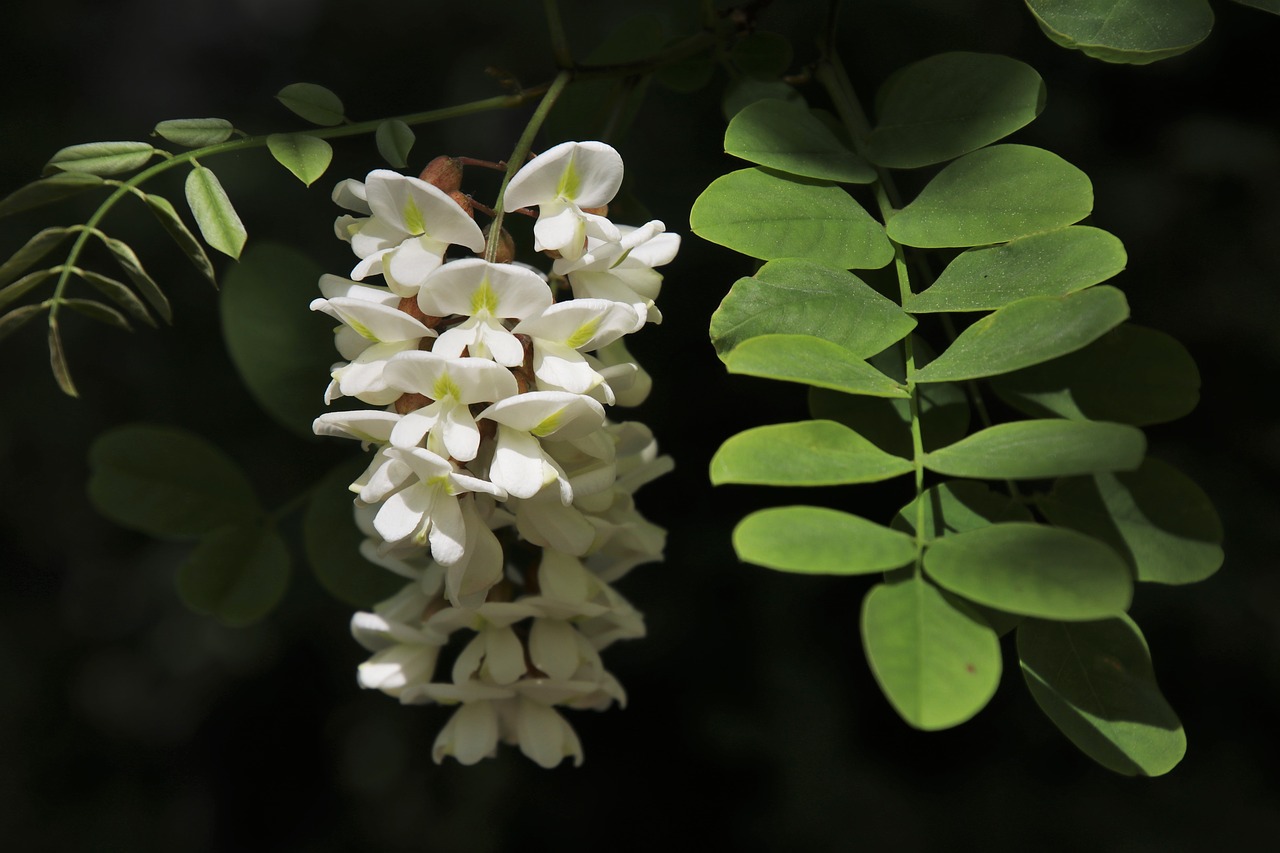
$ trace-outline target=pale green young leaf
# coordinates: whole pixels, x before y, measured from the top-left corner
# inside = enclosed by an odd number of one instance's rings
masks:
[[[1224,559],[1222,524],[1208,496],[1189,478],[1171,466],[1156,459],[1147,459],[1137,471],[1058,480],[1051,494],[1041,498],[1037,505],[1048,519],[1056,525],[1075,529],[1108,543],[1132,565],[1139,581],[1182,585],[1204,580],[1216,572]]]
[[[877,97],[877,122],[866,143],[866,154],[879,165],[892,168],[914,168],[945,162],[1001,139],[1034,120],[1044,107],[1045,89],[1039,74],[1026,64],[1006,56],[965,52],[938,54],[903,68],[885,83]]]
[[[1034,479],[1081,475],[1107,471],[1129,471],[1140,467],[1147,444],[1141,430],[1127,425],[1101,422],[1048,419],[1009,422],[989,427],[948,446],[925,454],[924,464],[927,469],[949,476],[994,479]]]
[[[61,300],[61,304],[93,320],[117,327],[125,331],[133,331],[126,317],[117,310],[97,301],[79,298],[65,298]]]
[[[317,413],[316,381],[327,376],[333,359],[333,323],[317,312],[302,310],[318,294],[316,283],[323,271],[313,258],[288,246],[266,243],[247,249],[240,263],[227,273],[220,301],[221,324],[227,349],[245,385],[262,408],[282,425],[301,436],[314,439],[312,423]]]
[[[77,229],[65,227],[48,227],[37,233],[0,266],[0,287],[5,286],[16,279],[60,244]],[[0,298],[0,307],[4,304],[2,296]]]
[[[1061,46],[1081,51],[1091,57],[1112,63],[1145,64],[1179,55],[1193,48],[1208,36],[1214,23],[1214,15],[1207,0],[1026,0],[1026,4],[1047,36]]]
[[[1068,621],[1100,619],[1124,613],[1131,601],[1132,581],[1128,565],[1105,544],[1072,530],[1030,523],[1006,522],[945,536],[934,541],[925,552],[924,567],[929,576],[945,589],[970,600],[1011,613]]]
[[[747,430],[727,439],[714,455],[710,465],[710,478],[713,485],[732,483],[789,486],[835,485],[874,482],[895,477],[913,470],[911,461],[885,453],[847,427],[831,421],[805,421],[763,426]]]
[[[1089,214],[1093,204],[1092,186],[1086,174],[1051,152],[1025,145],[1003,144],[974,151],[948,165],[924,187],[917,197],[888,221],[888,237],[901,244],[923,248],[976,246],[1013,240],[1017,238],[1074,224]]]
[[[865,184],[877,179],[874,169],[837,139],[831,130],[802,105],[774,99],[756,101],[737,113],[729,123],[724,140],[725,151],[739,158],[793,175],[831,181]]]
[[[169,300],[143,267],[140,260],[130,247],[121,240],[103,237],[103,241],[117,262],[140,293],[166,322],[172,323],[172,311]]]
[[[31,209],[78,194],[90,188],[104,186],[104,180],[96,175],[80,172],[59,172],[49,176],[32,182],[18,189],[0,201],[0,217],[9,215]]]
[[[375,134],[376,145],[380,154],[386,162],[395,168],[403,168],[407,166],[408,156],[416,138],[411,128],[401,120],[393,119],[381,122],[378,127]]]
[[[148,206],[166,230],[203,276],[216,288],[217,280],[213,265],[200,242],[185,224],[176,210],[168,200],[160,196],[148,194],[145,199]]]
[[[289,134],[270,134],[267,142],[269,151],[275,159],[308,186],[324,174],[332,159],[332,149],[328,142],[305,133],[291,133]]]
[[[1069,624],[1027,619],[1018,629],[1017,646],[1021,669],[1032,696],[1051,721],[1084,753],[1113,772],[1131,776],[1160,776],[1175,768],[1186,752],[1186,739],[1182,725],[1158,687],[1147,644],[1137,625],[1124,614],[1101,620]]]
[[[1066,228],[1023,237],[1004,244],[967,250],[951,261],[931,287],[906,299],[905,308],[912,313],[995,310],[1018,300],[1035,296],[1059,296],[1086,288],[1111,278],[1125,268],[1127,257],[1122,243],[1106,231],[1086,226],[1071,226]]]
[[[1003,400],[1018,410],[1035,417],[1057,417],[1113,421],[1143,426],[1177,420],[1192,411],[1199,401],[1200,374],[1193,358],[1177,340],[1158,330],[1125,323],[1080,350],[1056,359],[991,379],[992,387]]]
[[[48,310],[49,306],[43,302],[19,307],[7,313],[0,314],[0,342],[42,312]]]
[[[347,487],[366,469],[368,456],[360,455],[334,467],[314,488],[303,518],[303,543],[307,560],[320,585],[334,598],[352,607],[364,609],[387,598],[402,588],[405,582],[402,578],[368,561],[362,554],[360,548],[366,537],[357,527],[354,518],[353,494]]]
[[[1005,373],[1051,360],[1083,348],[1123,322],[1128,317],[1129,309],[1123,292],[1104,284],[1062,297],[1045,296],[1028,298],[1008,305],[977,321],[963,331],[941,355],[914,376],[917,382],[925,383],[973,379]]]
[[[308,83],[294,83],[283,87],[275,96],[284,106],[297,115],[307,121],[320,126],[337,126],[345,121],[344,108],[340,98],[330,90],[320,85]]]
[[[757,30],[746,35],[737,41],[730,51],[729,55],[735,66],[743,73],[750,76],[761,78],[777,77],[787,71],[792,61],[793,51],[790,41],[779,33]]]
[[[287,547],[275,528],[259,519],[252,519],[222,527],[207,533],[177,570],[176,583],[179,595],[185,604],[195,612],[213,617],[230,626],[245,626],[260,620],[276,606],[286,590],[291,569],[291,561]]]
[[[742,561],[781,571],[805,574],[855,575],[886,571],[911,563],[916,557],[915,542],[911,537],[854,515],[831,509],[809,506],[787,506],[765,509],[749,514],[733,529],[732,540],[736,554]]]
[[[196,165],[188,175],[185,184],[185,193],[188,203],[203,237],[210,246],[237,260],[248,236],[245,229],[229,198],[214,173],[206,167]]]
[[[78,391],[71,376],[56,315],[51,314],[49,321],[47,339],[52,373],[60,389],[70,397],[79,397]]]
[[[194,433],[171,427],[133,423],[104,433],[91,446],[88,459],[91,474],[88,486],[89,499],[100,513],[118,524],[154,535],[178,538],[194,538],[227,525],[241,523],[262,513],[249,481],[239,466],[218,448]]]
[[[814,181],[789,178],[760,168],[735,171],[716,179],[696,200],[690,213],[690,226],[699,237],[765,261],[778,258],[803,258],[840,269],[882,267],[893,258],[893,249],[882,227],[841,187]]]
[[[863,602],[860,621],[863,645],[871,670],[889,702],[906,722],[916,728],[929,731],[948,728],[967,721],[987,705],[1000,683],[1002,664],[999,641],[995,632],[961,603],[946,598],[940,590],[919,576],[894,583],[883,583],[871,588]]]
[[[11,304],[42,283],[55,275],[54,269],[46,269],[31,273],[12,283],[0,290],[0,310]]]
[[[971,480],[952,480],[932,486],[897,513],[891,523],[892,528],[915,534],[919,520],[925,543],[944,536],[976,529],[997,523],[1018,521],[1031,522],[1032,517],[1029,511],[1012,496],[995,491],[983,483]]]
[[[198,118],[160,121],[155,127],[154,133],[175,144],[190,148],[197,148],[217,144],[228,140],[234,131],[233,125],[228,120],[217,118]]]
[[[847,350],[824,339],[806,335],[766,335],[746,340],[730,351],[725,361],[727,372],[813,385],[847,393],[881,397],[894,397],[906,399],[910,396],[902,386]]]
[[[863,358],[877,353],[906,336],[915,327],[915,320],[903,312],[896,303],[882,296],[851,273],[803,259],[785,258],[766,263],[751,277],[738,280],[712,316],[710,326],[711,339],[721,358],[744,340],[764,334],[806,334],[824,338]]]
[[[43,174],[50,174],[58,171],[85,173],[100,176],[118,174],[135,170],[145,165],[157,151],[154,147],[144,142],[122,141],[78,144],[61,149],[44,165]]]
[[[76,268],[73,272],[99,292],[114,302],[136,319],[153,327],[157,325],[144,304],[133,291],[121,282],[96,272]]]

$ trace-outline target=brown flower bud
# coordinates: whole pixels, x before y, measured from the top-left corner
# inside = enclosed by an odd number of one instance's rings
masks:
[[[599,207],[581,208],[584,213],[608,217],[609,208],[608,203]]]
[[[403,415],[427,406],[432,402],[429,398],[421,394],[409,392],[402,395],[395,401],[394,405],[396,412]]]
[[[407,314],[421,322],[429,328],[435,328],[441,321],[440,317],[424,314],[418,304],[416,296],[406,297],[401,299],[397,306],[398,310]]]
[[[463,165],[455,158],[442,155],[433,159],[420,173],[420,179],[435,186],[448,194],[460,190],[463,171]]]
[[[474,218],[474,206],[471,198],[460,190],[456,190],[449,193],[450,197],[457,203],[468,216]]]
[[[515,259],[516,250],[514,240],[510,233],[504,227],[500,233],[498,249],[495,258],[495,263],[512,263]],[[483,233],[487,244],[493,222],[483,228]]]

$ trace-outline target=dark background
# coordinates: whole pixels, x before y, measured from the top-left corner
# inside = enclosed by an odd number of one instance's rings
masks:
[[[429,749],[448,711],[407,707],[354,685],[354,668],[365,656],[346,631],[351,609],[324,594],[299,560],[289,595],[270,620],[248,629],[227,629],[183,609],[173,589],[173,570],[190,546],[155,542],[102,520],[85,499],[87,446],[106,428],[138,420],[186,427],[216,442],[248,468],[267,506],[279,505],[352,452],[343,442],[304,442],[269,421],[240,385],[218,332],[217,298],[144,216],[112,215],[107,229],[132,243],[175,301],[175,326],[128,336],[73,317],[66,325],[69,358],[84,398],[66,399],[50,379],[39,323],[4,341],[0,403],[0,841],[6,849],[73,851],[650,849],[680,838],[737,850],[798,849],[1182,850],[1252,849],[1280,827],[1276,721],[1280,711],[1280,589],[1276,571],[1280,434],[1274,414],[1280,254],[1280,115],[1276,108],[1278,18],[1221,1],[1211,38],[1187,55],[1146,67],[1108,66],[1050,44],[1017,2],[846,2],[840,50],[865,103],[891,70],[944,49],[1001,52],[1032,64],[1047,80],[1048,108],[1013,140],[1053,149],[1094,180],[1094,222],[1126,242],[1130,267],[1119,277],[1136,321],[1176,335],[1201,365],[1204,399],[1189,418],[1147,430],[1152,454],[1178,465],[1210,494],[1224,519],[1227,562],[1217,577],[1187,588],[1141,587],[1131,610],[1150,642],[1161,687],[1187,727],[1188,757],[1161,780],[1118,778],[1094,764],[1057,733],[1027,694],[1012,656],[996,699],[971,722],[944,733],[916,733],[894,715],[871,678],[858,641],[857,610],[870,580],[785,576],[736,563],[727,535],[744,511],[779,501],[770,490],[708,486],[705,465],[720,440],[745,427],[803,416],[800,390],[725,374],[705,337],[709,316],[732,282],[749,271],[743,259],[688,234],[687,209],[711,178],[738,166],[722,150],[721,77],[691,96],[654,87],[628,135],[618,139],[636,195],[686,241],[659,300],[667,321],[636,336],[632,349],[655,377],[654,395],[634,416],[652,425],[678,470],[639,493],[642,511],[670,531],[666,563],[638,568],[620,588],[646,614],[650,637],[610,648],[605,661],[631,694],[627,710],[570,715],[587,751],[586,765],[542,771],[510,748],[474,768],[432,764]],[[554,73],[539,4],[299,0],[79,1],[14,6],[0,35],[0,192],[30,181],[58,147],[102,139],[145,139],[158,119],[218,115],[253,133],[298,127],[271,95],[300,79],[334,88],[357,120],[455,104],[501,92],[483,67],[498,64],[531,85]],[[258,151],[211,160],[255,240],[297,245],[337,274],[353,262],[332,232],[331,184],[381,165],[369,138],[338,141],[332,170],[308,190]],[[525,109],[418,129],[416,159],[444,153],[503,158],[528,117]],[[695,20],[694,3],[602,4],[563,0],[572,46],[580,56],[628,15],[653,9],[680,35]],[[794,39],[797,69],[811,58],[823,11],[817,2],[774,2],[758,23]],[[84,221],[76,202],[0,221],[0,249],[6,256],[43,225]],[[833,490],[842,506],[883,522],[903,503],[890,489]]]

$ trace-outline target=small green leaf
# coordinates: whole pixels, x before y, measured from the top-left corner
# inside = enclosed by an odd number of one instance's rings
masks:
[[[55,380],[63,392],[71,397],[79,397],[78,391],[71,377],[56,316],[51,313],[49,321],[47,338],[51,367]]]
[[[916,728],[929,731],[949,728],[970,719],[988,703],[999,685],[1002,667],[1000,648],[996,633],[963,605],[950,599],[920,576],[899,582],[878,584],[868,592],[861,609],[861,633],[868,661],[880,688],[903,719]]]
[[[222,527],[205,535],[189,557],[178,569],[176,579],[178,592],[184,603],[198,614],[209,615],[230,626],[245,626],[260,620],[274,608],[286,590],[291,569],[289,553],[283,540],[273,527],[257,520]]]
[[[20,307],[0,316],[0,340],[4,339],[33,318],[38,314],[48,309],[48,304],[39,303]]]
[[[1092,186],[1086,174],[1051,152],[1025,145],[1002,144],[981,149],[952,162],[930,181],[915,199],[887,222],[888,237],[899,243],[920,248],[967,247],[1008,241],[1035,233],[1057,229],[1078,222],[1090,213],[1093,203]]]
[[[973,601],[1011,613],[1068,621],[1099,619],[1120,614],[1129,606],[1132,593],[1131,573],[1123,560],[1104,544],[1075,531],[1042,525],[1015,522],[990,525],[936,539],[924,554],[924,569],[940,586]]]
[[[911,563],[916,557],[915,542],[911,537],[848,513],[812,506],[788,506],[760,510],[745,517],[734,529],[732,539],[736,555],[743,561],[777,570],[806,574],[856,575],[884,571]]]
[[[730,57],[739,70],[746,75],[761,78],[777,77],[787,71],[792,61],[793,51],[790,41],[780,34],[766,31],[755,31],[748,34],[735,43],[730,51]]]
[[[326,141],[304,133],[272,134],[268,137],[268,149],[275,159],[308,186],[324,174],[332,159],[332,148]]]
[[[157,151],[154,147],[144,142],[120,141],[79,144],[61,149],[45,165],[43,174],[50,174],[57,171],[86,173],[99,176],[118,174],[135,170],[145,165]]]
[[[1141,463],[1147,445],[1141,430],[1126,425],[1091,421],[1072,421],[1049,419],[999,424],[977,432],[956,443],[924,455],[924,464],[927,469],[949,476],[995,479],[1033,479],[1090,474],[1104,471],[1135,470]]]
[[[842,347],[820,338],[806,335],[766,335],[746,340],[729,352],[725,362],[728,372],[779,380],[803,383],[847,393],[883,397],[909,398],[909,394],[900,385]]]
[[[153,132],[171,142],[189,148],[205,147],[223,142],[230,138],[234,130],[233,126],[228,120],[217,118],[169,120],[159,122]]]
[[[1084,753],[1112,771],[1131,776],[1160,776],[1177,766],[1185,753],[1186,740],[1182,725],[1158,687],[1145,638],[1130,617],[1119,615],[1103,620],[1070,624],[1027,619],[1018,629],[1017,645],[1021,668],[1033,698],[1055,725]]]
[[[0,201],[0,216],[5,216],[31,209],[78,194],[90,188],[104,186],[103,178],[83,172],[60,172],[23,186]]]
[[[307,83],[296,83],[285,86],[275,96],[285,107],[308,122],[322,126],[336,126],[346,121],[343,104],[337,95],[323,86]]]
[[[863,358],[873,355],[905,337],[915,327],[915,321],[890,300],[882,296],[851,273],[810,261],[789,258],[771,261],[760,268],[753,277],[738,280],[711,318],[710,336],[721,358],[744,340],[764,334],[806,334],[824,338]]]
[[[1013,497],[997,492],[980,482],[957,480],[944,482],[930,488],[897,513],[890,526],[914,535],[919,520],[925,543],[941,537],[1004,522],[1031,522],[1032,517],[1029,511]]]
[[[63,298],[61,304],[91,319],[131,332],[132,328],[125,317],[117,310],[102,303],[91,300],[78,298]]]
[[[16,281],[0,289],[0,311],[23,296],[28,292],[56,274],[51,268],[31,273]]]
[[[764,426],[747,430],[727,439],[712,458],[710,466],[710,479],[714,485],[729,483],[800,486],[837,485],[880,481],[913,471],[913,465],[909,460],[887,454],[845,426],[831,421],[806,421]]]
[[[1137,471],[1058,480],[1051,494],[1038,501],[1039,508],[1052,523],[1080,531],[1109,544],[1131,564],[1139,581],[1181,585],[1204,580],[1218,570],[1223,560],[1221,521],[1207,495],[1189,478],[1160,460],[1147,459]]]
[[[162,225],[204,277],[216,288],[217,280],[213,266],[200,242],[187,227],[174,207],[167,199],[149,193],[146,197],[146,203]]]
[[[935,360],[916,374],[915,381],[923,383],[966,380],[1006,373],[1063,356],[1083,348],[1123,322],[1129,314],[1127,302],[1122,292],[1110,286],[1098,286],[1061,297],[1030,297],[1006,306],[972,324]]]
[[[187,200],[203,237],[210,246],[237,260],[248,236],[245,229],[229,198],[214,173],[206,167],[196,165],[189,174],[185,183],[185,192]]]
[[[1025,0],[1046,36],[1061,46],[1079,50],[1091,57],[1113,63],[1145,64],[1179,55],[1193,48],[1208,36],[1214,21],[1213,11],[1206,0]]]
[[[11,256],[0,268],[0,287],[6,286],[53,250],[69,235],[78,229],[63,227],[49,227],[38,232]],[[4,299],[0,296],[0,306],[4,305]]]
[[[303,541],[307,559],[320,585],[339,601],[356,608],[368,608],[404,587],[404,578],[366,560],[359,549],[366,537],[356,526],[354,518],[353,495],[347,486],[366,469],[367,457],[358,456],[333,468],[314,489],[303,519]]]
[[[766,98],[744,108],[734,116],[726,131],[724,143],[726,152],[742,159],[790,174],[817,179],[864,184],[877,179],[874,169],[837,139],[831,131],[803,105]]]
[[[866,152],[876,164],[892,168],[915,168],[943,162],[978,149],[1004,137],[1034,120],[1044,107],[1045,89],[1039,74],[1027,64],[1002,55],[959,52],[938,54],[903,68],[886,82],[877,97],[878,122],[867,140]]]
[[[1035,296],[1060,296],[1083,289],[1109,279],[1124,269],[1127,258],[1122,242],[1106,231],[1086,226],[1071,227],[1020,238],[1004,244],[964,251],[950,263],[930,288],[907,299],[904,307],[912,313],[995,310],[1018,300]]]
[[[89,499],[101,514],[121,525],[157,536],[192,539],[230,524],[239,524],[262,513],[247,477],[236,463],[205,439],[187,431],[170,427],[135,424],[114,429],[97,438],[88,452],[91,477],[88,486]]]
[[[733,172],[716,179],[695,201],[689,217],[692,230],[702,238],[756,258],[768,260],[779,258],[804,258],[841,269],[883,267],[893,258],[893,248],[880,225],[841,187],[808,180],[791,179],[756,167]]]
[[[145,299],[167,323],[172,323],[172,310],[168,299],[153,279],[146,272],[137,256],[127,244],[117,239],[103,237],[103,241],[119,265]]]
[[[1194,409],[1199,400],[1200,375],[1194,360],[1178,341],[1162,332],[1125,323],[1084,348],[1060,358],[991,379],[993,389],[1006,403],[1031,416],[1114,421],[1139,426],[1163,423],[1181,418]]]
[[[75,268],[73,272],[105,296],[113,301],[138,320],[154,327],[156,323],[141,300],[125,284],[101,274],[92,271]]]
[[[407,166],[407,159],[416,138],[411,128],[400,119],[383,121],[378,127],[375,136],[377,148],[381,156],[392,166],[396,168],[403,168]]]

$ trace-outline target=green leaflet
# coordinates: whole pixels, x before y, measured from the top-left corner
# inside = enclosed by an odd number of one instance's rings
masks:
[[[702,238],[759,259],[802,258],[841,269],[882,267],[893,258],[893,249],[882,228],[847,192],[837,186],[809,180],[793,179],[759,168],[735,171],[716,179],[696,200],[690,213],[690,228]]]
[[[104,304],[93,300],[78,298],[65,298],[61,300],[61,304],[74,311],[93,320],[114,326],[125,331],[133,331],[127,319],[119,311]]]
[[[0,311],[4,310],[7,306],[47,280],[54,277],[55,273],[51,268],[30,273],[18,280],[7,285],[0,290]]]
[[[944,448],[925,454],[924,464],[927,469],[949,476],[995,479],[1035,479],[1088,474],[1105,471],[1134,470],[1140,465],[1146,448],[1145,438],[1140,430],[1130,426],[1102,422],[1055,420],[1012,421],[989,427]]]
[[[967,247],[1002,242],[1074,224],[1089,214],[1093,204],[1092,184],[1084,173],[1053,153],[1032,146],[1005,144],[981,149],[952,162],[927,184],[917,197],[888,221],[886,228],[889,237],[900,244],[924,248]]]
[[[154,327],[156,323],[141,300],[123,283],[92,271],[76,269],[75,273],[102,294],[114,302],[135,318]]]
[[[307,83],[294,83],[283,87],[275,97],[288,109],[310,123],[322,126],[335,126],[343,123],[345,119],[343,104],[336,94],[321,85]]]
[[[1059,480],[1051,493],[1038,501],[1039,509],[1056,525],[1071,528],[1106,542],[1131,564],[1139,581],[1179,584],[1201,581],[1216,572],[1223,560],[1221,522],[1208,497],[1192,480],[1164,462],[1147,458],[1138,470]]]
[[[1028,510],[1012,497],[995,491],[979,481],[956,480],[941,483],[928,489],[897,513],[891,524],[893,528],[914,534],[920,518],[924,542],[929,543],[938,538],[1003,522],[1030,522],[1032,518]]]
[[[303,133],[271,134],[268,138],[268,149],[275,159],[308,186],[324,174],[332,159],[332,148],[325,140]]]
[[[77,229],[63,227],[48,227],[37,233],[0,266],[0,288],[4,288],[19,277],[60,244]],[[0,295],[0,306],[6,301]]]
[[[1136,624],[1124,614],[1102,620],[1070,624],[1027,619],[1018,629],[1017,646],[1023,674],[1034,699],[1049,718],[1077,747],[1106,768],[1125,775],[1161,776],[1177,765],[1185,753],[1186,738],[1180,721],[1158,688],[1146,641]]]
[[[802,383],[831,389],[849,394],[860,394],[878,397],[909,398],[908,394],[900,385],[845,349],[824,339],[806,335],[765,335],[746,340],[729,352],[726,361],[727,372]]]
[[[799,486],[834,485],[880,481],[910,472],[914,468],[909,460],[887,454],[845,426],[831,421],[807,421],[757,427],[738,434],[725,441],[710,462],[710,478],[714,485],[732,483]]]
[[[355,608],[368,608],[404,587],[404,579],[371,563],[362,556],[360,547],[366,536],[356,527],[353,512],[353,494],[346,487],[364,471],[368,460],[360,455],[336,466],[314,488],[303,518],[303,542],[307,560],[320,585],[338,600]]]
[[[187,227],[171,203],[166,199],[158,195],[148,194],[145,199],[148,207],[206,280],[216,288],[217,280],[213,266],[200,242]]]
[[[0,201],[0,216],[5,216],[31,209],[78,194],[88,189],[103,186],[104,182],[101,177],[83,172],[58,172],[48,177],[37,180],[18,189]]]
[[[40,313],[48,310],[49,306],[43,303],[39,303],[20,307],[0,315],[0,342],[20,328]]]
[[[47,175],[58,171],[85,173],[98,176],[113,175],[132,171],[145,165],[157,151],[146,142],[121,141],[79,144],[61,149],[46,163],[43,172]]]
[[[48,326],[47,342],[51,367],[55,380],[62,391],[70,397],[78,397],[78,391],[71,377],[56,315],[51,311]],[[5,332],[10,330],[34,314],[21,314],[24,310],[41,306],[26,306],[10,313],[9,318],[19,314],[23,319],[18,321]]]
[[[244,626],[260,620],[274,608],[286,590],[291,569],[291,561],[285,543],[271,524],[255,519],[218,528],[202,538],[188,558],[179,566],[176,579],[177,590],[184,603],[195,612],[212,616],[227,625]]]
[[[986,705],[999,686],[1002,664],[997,634],[960,603],[948,598],[939,590],[919,576],[899,582],[878,584],[868,592],[861,609],[861,632],[867,658],[877,682],[895,709],[910,725],[923,730],[947,729],[969,719]]]
[[[156,283],[145,270],[137,256],[129,246],[120,240],[103,237],[104,243],[122,269],[143,297],[167,323],[172,323],[172,312],[169,301]]]
[[[185,195],[203,237],[209,245],[237,260],[248,236],[245,229],[228,196],[213,172],[202,166],[195,166],[188,175],[185,184]]]
[[[896,568],[912,562],[916,555],[915,542],[911,537],[848,513],[812,506],[788,506],[760,510],[745,517],[734,529],[732,542],[740,560],[777,570],[806,574],[867,574]]]
[[[877,96],[877,122],[864,147],[867,154],[877,165],[893,168],[913,168],[942,163],[995,142],[1034,120],[1044,107],[1045,87],[1038,73],[1028,65],[1005,56],[963,52],[938,54],[903,68],[888,79]]]
[[[217,118],[204,118],[200,119],[186,119],[161,121],[155,126],[154,133],[171,142],[190,148],[198,148],[218,144],[230,138],[234,131],[233,125],[228,120]]]
[[[1280,0],[1234,0],[1234,2],[1274,14],[1280,15]]]
[[[1127,258],[1122,242],[1107,232],[1087,226],[1073,226],[1062,229],[1027,236],[999,245],[968,250],[956,257],[929,288],[906,301],[906,309],[912,313],[994,310],[1028,297],[1065,295],[1107,280],[1124,269]]]
[[[975,602],[1012,613],[1066,621],[1092,620],[1118,615],[1128,608],[1132,593],[1132,582],[1128,565],[1105,544],[1075,531],[1035,524],[1013,522],[990,525],[936,539],[925,552],[924,567],[929,576],[942,587]]]
[[[876,176],[874,169],[837,139],[833,132],[802,105],[775,99],[766,99],[755,102],[739,111],[729,123],[724,142],[726,152],[754,163],[793,175],[823,180],[864,184],[874,181]]]
[[[376,146],[381,156],[394,168],[403,168],[407,166],[408,156],[416,138],[414,133],[410,127],[401,120],[389,120],[383,122],[378,126],[375,136]]]
[[[1207,37],[1213,25],[1214,15],[1207,0],[1026,0],[1026,4],[1047,36],[1061,46],[1079,50],[1091,57],[1113,63],[1145,64],[1179,55],[1194,47]]]

